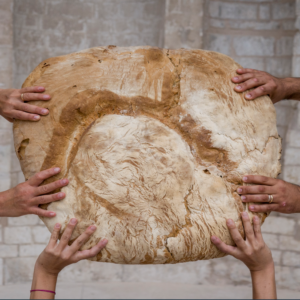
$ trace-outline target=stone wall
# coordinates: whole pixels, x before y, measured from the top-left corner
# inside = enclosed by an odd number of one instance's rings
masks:
[[[20,87],[25,78],[37,64],[48,57],[60,55],[95,46],[112,44],[120,46],[139,45],[147,45],[170,48],[203,48],[228,54],[244,66],[264,70],[276,76],[300,76],[300,22],[297,17],[300,13],[300,4],[293,0],[282,0],[278,1],[264,0],[243,1],[191,0],[66,0],[0,0],[0,15],[10,16],[10,21],[5,23],[5,27],[0,27],[0,63],[14,56],[14,72],[12,73],[11,62],[7,63],[0,76],[0,84],[6,87],[12,85],[12,74],[15,87]],[[198,284],[251,284],[250,273],[242,263],[230,257],[207,261],[201,261],[175,265],[126,266],[83,261],[68,267],[60,274],[62,281],[165,281]],[[50,234],[37,216],[25,216],[18,218],[1,218],[0,227],[0,284],[9,284],[30,281],[36,256],[44,249]],[[284,215],[273,212],[263,225],[264,237],[272,251],[277,271],[277,283],[280,288],[299,289],[300,275],[300,221],[297,215]],[[298,138],[300,112],[295,101],[285,101],[276,105],[278,129],[285,145],[283,155],[283,179],[300,184],[300,164],[296,163],[300,152]],[[11,149],[11,125],[0,117],[0,134],[7,137],[0,140],[0,165],[0,190],[6,189],[24,180],[18,161]],[[13,23],[14,30],[13,51],[12,53],[12,26],[6,26]],[[3,81],[9,73],[10,81]],[[12,1],[14,5],[12,22]]]

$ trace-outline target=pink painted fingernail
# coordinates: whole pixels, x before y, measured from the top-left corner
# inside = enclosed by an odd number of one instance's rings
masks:
[[[241,69],[237,69],[238,72],[241,72],[243,70]]]
[[[254,210],[254,206],[249,206],[250,211],[251,210]]]
[[[48,110],[46,109],[42,109],[42,114],[47,114],[48,112]]]
[[[40,116],[36,115],[32,118],[35,120],[39,120],[40,118]]]
[[[63,179],[61,180],[62,184],[67,184],[68,182],[68,180],[67,179]]]
[[[96,226],[92,225],[91,227],[90,225],[90,229],[93,231],[97,230],[96,229]]]
[[[56,215],[54,212],[50,212],[49,215],[52,217]]]
[[[236,89],[240,90],[242,87],[240,86],[236,86]]]
[[[60,223],[56,223],[55,226],[56,228],[60,228],[61,224],[60,226]]]
[[[246,94],[245,98],[246,97],[247,98],[251,98],[251,94]]]
[[[37,87],[38,91],[44,91],[44,87],[38,87],[38,89]]]
[[[286,206],[286,202],[283,202],[282,205],[284,208]]]
[[[61,192],[57,194],[58,198],[63,198],[64,197],[64,193]]]
[[[237,77],[232,78],[235,80],[236,80],[240,79]]]
[[[246,196],[241,196],[242,201],[243,200],[246,200]]]
[[[56,173],[60,172],[60,168],[56,167],[55,169],[54,167],[54,172]]]
[[[241,193],[243,191],[241,190],[243,189],[239,188],[237,189],[238,193]]]
[[[43,99],[50,99],[50,96],[48,95],[43,95]]]
[[[248,177],[243,177],[243,181],[247,181],[248,179]]]
[[[74,225],[77,223],[77,219],[73,218],[70,220],[70,222],[73,226]]]

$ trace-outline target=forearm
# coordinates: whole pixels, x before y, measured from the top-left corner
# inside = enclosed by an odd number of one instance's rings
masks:
[[[11,189],[3,192],[0,192],[0,217],[7,217],[12,216],[13,212],[12,209],[10,209],[13,198],[13,190]]]
[[[267,268],[263,270],[259,271],[253,271],[251,272],[253,291],[253,299],[277,299],[276,291],[275,276],[274,263]]]
[[[283,84],[284,94],[284,99],[300,100],[300,78],[283,78],[281,80]]]
[[[44,270],[36,265],[35,267],[31,290],[42,290],[55,291],[56,287],[57,277],[57,275],[48,273]],[[30,295],[30,299],[52,299],[56,298],[54,293],[39,291],[35,291],[37,292],[31,292]]]

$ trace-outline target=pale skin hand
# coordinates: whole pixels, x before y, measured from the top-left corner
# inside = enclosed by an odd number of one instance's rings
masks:
[[[293,213],[300,213],[300,187],[296,185],[289,183],[279,179],[275,179],[263,176],[257,175],[247,175],[242,178],[245,183],[254,184],[250,186],[242,186],[237,189],[237,191],[241,196],[242,201],[245,203],[251,203],[249,206],[249,210],[253,212],[268,212],[275,211],[288,214]],[[268,194],[273,195],[273,203],[270,204],[268,203],[269,199]],[[262,203],[258,205],[257,203]]]
[[[271,99],[274,104],[279,101],[285,99],[289,99],[300,100],[300,78],[278,78],[269,74],[269,73],[257,70],[246,68],[248,69],[239,69],[236,71],[238,75],[232,78],[232,82],[237,84],[234,89],[237,92],[244,92],[250,89],[254,89],[245,93],[245,100],[253,100],[261,96],[265,95],[269,95]]]
[[[72,244],[71,246],[68,245],[73,232],[78,221],[75,218],[71,219],[62,236],[59,243],[57,243],[61,226],[58,222],[54,228],[48,245],[38,258],[35,265],[34,273],[31,290],[39,289],[55,291],[58,273],[65,267],[81,260],[91,258],[97,255],[106,245],[108,241],[106,239],[102,239],[97,245],[88,250],[79,251],[80,248],[87,242],[90,237],[96,230],[96,226],[92,225],[87,228],[84,233],[79,236]],[[31,292],[31,299],[54,299],[54,294],[45,292],[38,291],[36,292]]]
[[[10,122],[13,122],[13,119],[33,121],[37,121],[40,119],[40,115],[46,115],[49,113],[48,109],[25,103],[25,101],[47,100],[51,99],[50,95],[44,94],[40,94],[45,91],[45,88],[40,86],[33,86],[20,89],[0,89],[0,113],[4,118]],[[21,94],[23,94],[24,103],[21,98]]]
[[[59,173],[61,168],[52,168],[39,172],[25,182],[20,184],[9,190],[0,193],[0,216],[12,217],[16,217],[29,214],[35,214],[44,217],[54,217],[57,213],[50,211],[39,208],[39,205],[49,203],[55,201],[61,200],[66,196],[63,192],[47,195],[47,194],[68,184],[68,179],[63,179],[41,186],[43,181]]]
[[[244,227],[246,239],[244,241],[235,224],[231,219],[227,220],[227,226],[234,242],[235,242],[236,246],[227,245],[216,236],[212,236],[211,239],[212,243],[221,251],[232,256],[241,261],[249,268],[252,277],[253,293],[253,299],[276,299],[276,293],[275,276],[274,265],[271,252],[264,242],[261,232],[259,217],[253,215],[253,226],[252,226],[247,212],[242,212],[242,219]]]

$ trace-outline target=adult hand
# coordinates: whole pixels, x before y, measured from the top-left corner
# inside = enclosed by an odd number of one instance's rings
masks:
[[[44,204],[63,199],[66,195],[62,192],[49,195],[47,194],[59,188],[65,187],[68,183],[68,179],[63,179],[41,186],[40,186],[43,182],[45,180],[59,173],[61,169],[57,168],[52,168],[40,172],[36,174],[24,183],[19,184],[15,187],[7,191],[0,193],[0,216],[16,217],[28,214],[35,214],[39,216],[48,217],[54,217],[57,213],[39,208],[39,205]]]
[[[63,268],[78,261],[96,256],[106,245],[108,241],[106,239],[102,239],[97,245],[88,250],[79,251],[80,248],[87,242],[91,235],[95,232],[96,228],[94,225],[90,226],[69,246],[70,239],[78,221],[74,218],[70,220],[70,221],[61,237],[59,243],[57,243],[61,226],[58,222],[54,228],[48,244],[36,261],[32,285],[31,299],[54,299],[54,293],[48,291],[55,291],[58,274]]]
[[[0,89],[0,113],[4,118],[10,122],[14,119],[34,121],[38,121],[40,119],[40,115],[46,115],[50,112],[46,109],[33,105],[25,103],[24,101],[49,100],[51,99],[50,95],[44,94],[40,94],[45,91],[45,87],[36,86],[19,89]]]
[[[245,96],[245,100],[253,100],[261,96],[265,95],[269,95],[271,99],[274,104],[279,101],[286,98],[286,94],[285,79],[277,78],[265,72],[246,68],[248,69],[239,69],[235,72],[240,75],[232,78],[232,82],[237,84],[234,89],[237,92],[244,92],[250,89],[254,89],[247,92]]]
[[[241,261],[249,268],[251,274],[253,287],[253,299],[276,299],[275,271],[271,252],[265,243],[262,236],[261,231],[259,218],[257,216],[253,216],[253,226],[252,226],[247,212],[242,212],[242,218],[245,234],[245,240],[243,239],[236,226],[232,220],[227,220],[227,226],[232,238],[236,245],[235,247],[233,246],[227,245],[217,237],[213,236],[211,238],[212,243],[221,251],[232,256]]]
[[[253,212],[268,212],[275,211],[288,214],[300,212],[300,187],[294,184],[289,183],[279,179],[276,179],[258,175],[247,175],[242,178],[245,183],[256,184],[249,186],[242,186],[237,189],[237,191],[241,196],[242,201],[245,203],[251,203],[249,206],[249,210]],[[269,195],[273,195],[273,202],[269,204]]]

